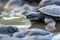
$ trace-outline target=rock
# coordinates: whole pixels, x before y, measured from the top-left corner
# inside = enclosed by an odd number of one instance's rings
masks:
[[[22,38],[26,37],[25,36],[24,32],[17,32],[13,34],[13,37]]]
[[[31,30],[33,34],[31,35],[35,35],[35,40],[51,40],[52,38],[52,36],[53,34],[49,32],[42,29],[41,29],[33,28],[35,29],[31,29]]]
[[[34,35],[49,35],[51,32],[46,31],[42,29],[34,28],[29,30],[34,33],[32,34]]]
[[[22,32],[18,32],[14,34],[13,33],[13,37],[22,38],[22,39],[26,39],[30,38],[32,40],[32,39],[35,40],[51,40],[52,38],[53,33],[43,30],[43,29],[34,28],[32,29],[22,31],[24,30],[20,31]]]
[[[17,38],[12,37],[2,34],[0,34],[0,40],[19,40],[21,39]],[[23,40],[22,38],[21,40]]]
[[[54,40],[60,40],[60,34],[58,34],[56,35],[51,39]]]
[[[17,27],[9,26],[8,25],[7,30],[10,34],[11,33],[18,32],[18,28]]]
[[[23,1],[21,0],[9,0],[5,6],[4,9],[11,9],[15,7],[21,7],[23,5]]]
[[[18,28],[10,26],[9,27],[1,26],[0,29],[0,34],[12,35],[13,33],[18,32]]]
[[[60,5],[59,2],[60,4],[60,0],[41,0],[40,4],[38,5],[41,7],[49,5]]]
[[[23,9],[28,12],[30,12],[31,9],[29,8],[32,7],[28,4],[24,4],[22,8]]]

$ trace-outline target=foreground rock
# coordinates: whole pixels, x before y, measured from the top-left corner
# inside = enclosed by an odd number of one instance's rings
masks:
[[[19,32],[13,34],[13,37],[22,38],[24,39],[29,38],[36,40],[51,40],[52,38],[53,33],[40,29],[34,28],[33,29],[25,30],[23,32],[23,30]]]

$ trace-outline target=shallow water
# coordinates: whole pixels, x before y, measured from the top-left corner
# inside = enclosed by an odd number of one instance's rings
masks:
[[[42,23],[33,23],[32,21],[32,27],[30,28],[39,28],[44,29],[45,28],[45,24],[41,22]],[[54,32],[60,32],[60,22],[57,22],[56,29]]]

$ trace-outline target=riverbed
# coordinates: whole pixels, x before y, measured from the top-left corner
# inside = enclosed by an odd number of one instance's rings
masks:
[[[33,23],[32,21],[32,27],[30,28],[36,28],[45,29],[45,26],[46,24],[42,22],[38,23]],[[56,29],[54,32],[60,32],[60,22],[57,22]]]

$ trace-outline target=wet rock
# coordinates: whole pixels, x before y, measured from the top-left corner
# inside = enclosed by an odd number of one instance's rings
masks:
[[[60,0],[42,0],[39,5],[41,7],[49,5],[60,5]]]
[[[29,12],[30,12],[30,7],[32,7],[28,4],[24,4],[22,8],[23,9]]]
[[[2,34],[0,34],[0,37],[10,37],[10,36]]]
[[[43,30],[44,29],[32,28],[34,29],[25,30],[21,32],[16,32],[18,33],[13,34],[13,37],[21,38],[25,39],[30,38],[36,40],[51,40],[52,38],[53,33]]]
[[[8,25],[7,29],[9,33],[11,33],[18,32],[18,28],[17,27],[9,26]]]
[[[10,9],[11,7],[11,9],[15,7],[21,7],[23,5],[23,1],[21,0],[9,0],[5,6],[4,9]]]
[[[0,34],[3,34],[10,35],[18,31],[18,28],[10,26],[6,27],[5,26],[1,26],[0,29]]]
[[[51,39],[54,40],[60,40],[59,36],[60,38],[60,34],[58,34],[56,35]]]
[[[40,8],[37,6],[33,6],[28,4],[24,4],[22,7],[22,9],[28,12],[34,12],[38,9]]]
[[[36,34],[41,35],[49,35],[51,32],[43,30],[43,29],[34,28],[29,30],[33,32],[33,35],[38,35]]]
[[[31,6],[27,4],[22,5],[24,6],[18,7],[12,8],[14,9],[10,12],[20,15],[22,15],[20,14],[25,15],[29,12],[30,12],[30,8]]]
[[[35,40],[51,40],[52,39],[52,35],[54,35],[50,32],[46,31],[42,29],[41,29],[33,28],[35,29],[31,29],[32,33],[32,35],[35,35]]]
[[[24,32],[17,32],[13,34],[13,37],[22,38],[26,37],[25,36]]]
[[[19,40],[21,39],[17,38],[12,37],[2,34],[0,34],[0,40]],[[22,38],[21,40],[23,40]]]

